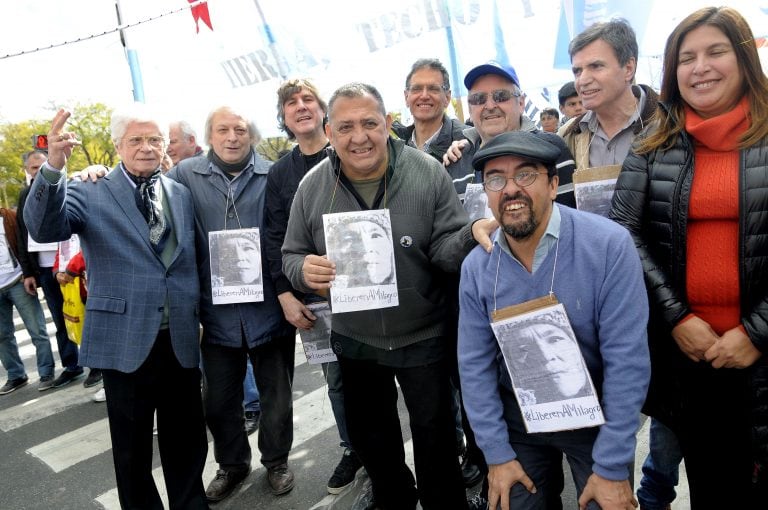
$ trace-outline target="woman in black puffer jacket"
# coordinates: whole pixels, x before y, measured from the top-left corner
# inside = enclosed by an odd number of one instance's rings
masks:
[[[631,230],[643,263],[651,308],[649,329],[652,357],[652,379],[645,411],[675,431],[686,461],[692,508],[765,508],[768,461],[768,79],[762,72],[752,34],[745,19],[732,8],[709,8],[696,11],[677,26],[667,40],[660,105],[655,123],[624,162],[613,200],[611,217]]]

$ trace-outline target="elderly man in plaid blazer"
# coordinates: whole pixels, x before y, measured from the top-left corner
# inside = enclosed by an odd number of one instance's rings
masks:
[[[88,266],[89,292],[81,351],[81,364],[103,370],[118,492],[122,508],[160,509],[164,508],[152,477],[153,415],[157,410],[159,449],[171,508],[195,509],[208,508],[201,477],[208,449],[200,394],[198,302],[199,288],[194,239],[194,210],[191,195],[185,187],[161,175],[159,168],[165,151],[168,123],[159,121],[138,106],[112,115],[112,138],[122,162],[98,182],[67,182],[65,164],[74,147],[80,144],[73,133],[63,131],[70,112],[60,110],[54,117],[49,135],[49,159],[31,188],[24,212],[29,232],[39,242],[60,241],[78,233]]]

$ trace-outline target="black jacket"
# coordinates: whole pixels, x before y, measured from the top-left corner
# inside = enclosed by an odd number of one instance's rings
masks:
[[[289,215],[296,191],[301,180],[310,169],[307,165],[297,144],[291,152],[285,155],[272,165],[268,176],[265,197],[266,234],[264,239],[270,275],[275,285],[277,296],[291,290],[299,298],[302,294],[295,290],[283,273],[282,266],[282,255],[281,250],[287,228]]]
[[[427,153],[434,157],[442,164],[443,156],[451,145],[453,141],[465,139],[464,131],[469,127],[458,120],[459,119],[450,118],[445,114],[443,114],[443,124],[441,130],[429,146]],[[454,182],[454,186],[458,195],[463,198],[467,182],[471,182],[472,171],[470,157],[470,164],[468,168],[464,168],[459,165],[452,165],[446,168],[446,169]],[[392,130],[399,138],[409,144],[415,129],[415,125],[405,126],[399,123],[393,123]]]
[[[637,155],[632,152],[624,162],[614,194],[610,216],[629,230],[635,240],[643,265],[651,308],[651,343],[664,344],[679,352],[670,337],[672,328],[690,313],[686,295],[686,240],[689,200],[694,171],[694,151],[692,138],[683,132],[669,150]],[[740,151],[739,162],[739,265],[741,297],[741,322],[751,340],[763,355],[752,368],[753,394],[753,427],[760,460],[768,467],[768,139],[760,144]],[[671,359],[663,356],[655,359]]]

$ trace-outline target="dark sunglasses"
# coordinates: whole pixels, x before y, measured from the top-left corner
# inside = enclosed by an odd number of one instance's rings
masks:
[[[492,92],[491,97],[495,103],[501,103],[506,102],[512,99],[512,97],[520,97],[521,93],[518,91],[514,91],[506,89],[500,89]],[[469,105],[477,106],[484,105],[488,99],[488,93],[484,92],[478,92],[469,95],[467,99]]]

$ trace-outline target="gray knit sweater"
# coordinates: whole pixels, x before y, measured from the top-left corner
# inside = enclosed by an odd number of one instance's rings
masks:
[[[435,276],[435,267],[447,272],[457,272],[465,256],[477,243],[473,240],[468,218],[457,197],[448,175],[438,162],[429,156],[398,141],[391,140],[394,165],[388,178],[385,202],[391,217],[399,300],[398,307],[333,314],[332,330],[374,347],[391,350],[444,334],[445,309],[443,292]],[[328,158],[307,174],[300,184],[291,209],[285,241],[282,248],[284,272],[296,290],[311,292],[303,280],[302,266],[306,254],[326,254],[322,214],[364,210],[351,192],[338,177],[339,168],[334,168],[334,158]],[[331,202],[338,181],[338,188]]]

